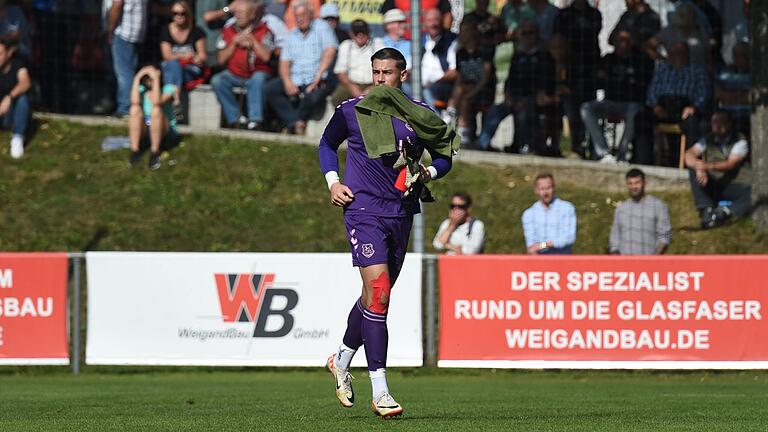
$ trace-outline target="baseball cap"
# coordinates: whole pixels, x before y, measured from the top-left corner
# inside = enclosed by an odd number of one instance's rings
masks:
[[[402,10],[394,8],[396,9],[391,9],[385,12],[383,20],[384,24],[387,24],[393,22],[397,22],[406,21],[406,15]]]
[[[322,5],[320,11],[320,18],[339,18],[339,10],[337,5],[332,3],[327,3]]]

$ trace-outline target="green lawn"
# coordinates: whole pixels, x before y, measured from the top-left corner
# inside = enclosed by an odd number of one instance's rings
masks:
[[[4,170],[0,182],[0,251],[156,250],[161,251],[347,251],[340,210],[328,204],[328,193],[317,163],[316,149],[307,145],[266,143],[236,139],[186,136],[182,145],[171,152],[160,170],[151,173],[145,166],[128,168],[127,150],[102,152],[99,145],[104,136],[126,134],[123,128],[91,127],[60,121],[43,121],[22,160],[11,160],[4,145],[0,160]],[[425,205],[426,244],[431,251],[431,237],[447,213],[448,196],[456,190],[468,191],[475,198],[474,214],[487,223],[487,253],[524,253],[521,212],[536,200],[532,192],[531,169],[504,168],[457,163],[449,176],[431,185],[439,202]],[[757,235],[749,219],[712,231],[700,231],[689,191],[658,194],[670,205],[674,231],[670,253],[768,253],[768,243],[764,235]],[[603,192],[602,185],[559,176],[559,195],[575,203],[579,220],[576,253],[605,253],[615,204],[627,195]],[[8,133],[1,133],[0,142],[7,142]],[[588,171],[579,178],[590,179]]]
[[[85,431],[126,431],[301,430],[323,431],[400,430],[427,431],[508,430],[531,431],[765,431],[768,427],[768,375],[764,372],[723,373],[571,372],[445,371],[409,370],[389,373],[391,389],[406,411],[401,419],[381,420],[370,412],[370,383],[363,370],[356,373],[357,405],[351,409],[342,409],[336,401],[330,376],[318,369],[300,371],[207,371],[66,375],[0,375],[0,431],[70,430]]]

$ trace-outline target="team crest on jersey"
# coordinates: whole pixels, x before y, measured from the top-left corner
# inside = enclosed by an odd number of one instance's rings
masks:
[[[362,247],[362,254],[367,258],[371,258],[375,253],[375,251],[372,244],[368,243],[369,244],[363,244]]]

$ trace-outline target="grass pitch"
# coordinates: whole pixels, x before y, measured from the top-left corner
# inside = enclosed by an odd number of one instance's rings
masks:
[[[390,372],[389,379],[393,393],[406,410],[400,419],[380,420],[370,410],[370,383],[364,370],[355,371],[356,407],[342,409],[336,401],[331,377],[319,368],[310,370],[286,370],[218,371],[195,370],[108,374],[89,372],[79,376],[63,374],[19,374],[0,376],[0,431],[70,430],[85,431],[145,431],[280,430],[343,431],[385,430],[442,431],[452,430],[585,431],[764,431],[768,429],[768,372],[715,373],[706,372],[680,373],[626,372],[529,372],[484,370],[470,371],[407,370]]]

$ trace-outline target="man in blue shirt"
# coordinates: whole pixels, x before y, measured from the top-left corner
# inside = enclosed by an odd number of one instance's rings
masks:
[[[339,105],[324,132],[319,145],[319,164],[329,186],[331,203],[344,209],[344,221],[352,255],[352,264],[359,268],[363,284],[362,293],[353,306],[347,319],[347,328],[338,352],[328,357],[327,366],[334,377],[337,397],[343,407],[352,407],[355,401],[348,369],[355,352],[364,345],[372,387],[372,408],[376,414],[386,418],[401,415],[404,409],[389,394],[385,372],[388,342],[387,317],[390,294],[404,261],[413,215],[420,212],[418,189],[422,189],[425,182],[442,177],[450,170],[453,149],[458,149],[458,140],[454,131],[423,103],[414,101],[402,93],[401,87],[407,76],[406,63],[402,53],[392,48],[382,48],[371,57],[374,87],[368,95],[347,100]],[[339,177],[338,147],[346,140],[348,147],[343,184]],[[419,162],[425,148],[432,157],[432,165],[426,168]],[[413,166],[398,167],[404,158],[413,161]],[[410,180],[416,181],[414,189],[409,188]]]
[[[530,254],[572,254],[572,247],[575,241],[576,233],[576,216],[575,209],[572,203],[555,197],[555,182],[553,176],[548,173],[541,173],[535,179],[535,192],[540,199],[529,208],[525,210],[522,216],[522,220],[527,251]]]
[[[310,3],[300,0],[292,5],[298,26],[286,37],[280,56],[279,76],[267,83],[264,89],[265,98],[273,109],[282,119],[289,131],[298,134],[304,134],[307,120],[316,109],[324,104],[328,95],[332,93],[334,85],[328,77],[338,46],[338,42],[331,27],[321,19],[313,19]]]

